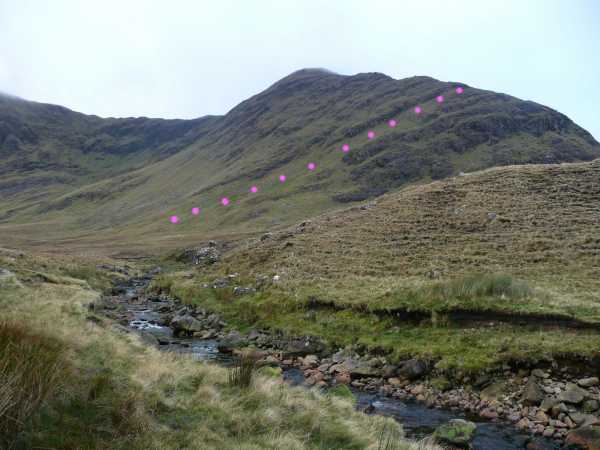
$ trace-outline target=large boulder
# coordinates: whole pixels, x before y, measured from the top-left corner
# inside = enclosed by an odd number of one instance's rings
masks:
[[[528,381],[524,389],[522,396],[522,400],[524,404],[529,405],[538,405],[544,400],[545,396],[544,392],[539,386],[534,377],[531,377]]]
[[[449,444],[456,447],[463,448],[469,448],[477,426],[472,422],[461,419],[452,419],[447,423],[440,426],[434,432],[433,436],[436,441],[442,444]]]
[[[424,361],[416,359],[411,359],[401,364],[397,371],[399,375],[410,380],[418,379],[427,374],[428,370],[428,366]]]
[[[346,358],[345,360],[332,366],[329,370],[332,373],[349,373],[352,379],[367,377],[373,377],[380,376],[383,371],[379,368],[375,367],[368,362],[352,358]]]
[[[290,340],[285,344],[284,357],[287,358],[305,356],[311,354],[319,354],[325,350],[325,346],[321,340],[315,337],[309,336],[299,338]]]
[[[595,386],[598,386],[600,383],[600,381],[598,377],[588,377],[590,378],[585,378],[578,380],[577,384],[582,387],[587,388]]]
[[[186,314],[187,315],[178,316],[174,317],[171,321],[171,327],[175,336],[179,335],[183,333],[189,335],[203,330],[204,326],[201,322],[190,315]]]
[[[600,450],[600,426],[586,426],[570,431],[566,438],[565,443],[570,446],[574,446],[581,449],[590,450]]]
[[[232,353],[236,348],[240,348],[246,346],[248,342],[246,338],[241,335],[238,331],[232,331],[217,343],[217,349],[223,353]]]
[[[581,388],[573,383],[568,383],[565,390],[560,393],[558,397],[559,401],[566,402],[564,403],[578,404],[582,402],[588,395],[587,391]]]
[[[487,401],[497,400],[503,396],[506,392],[506,384],[501,381],[500,382],[496,382],[489,385],[483,389],[480,393],[480,398]]]

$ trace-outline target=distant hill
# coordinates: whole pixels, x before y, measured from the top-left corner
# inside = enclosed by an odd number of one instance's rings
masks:
[[[600,156],[600,146],[591,135],[564,115],[545,106],[458,83],[445,83],[425,76],[398,80],[376,73],[345,76],[319,69],[305,69],[291,74],[259,94],[243,102],[223,116],[210,116],[193,120],[168,120],[143,118],[107,119],[80,114],[59,106],[41,104],[0,95],[0,232],[2,244],[17,238],[24,245],[40,242],[71,242],[85,236],[110,240],[112,244],[136,241],[151,245],[232,232],[251,232],[284,225],[347,203],[371,198],[410,183],[424,182],[493,166],[517,164],[587,161]],[[167,222],[172,213],[183,218],[176,227]],[[218,203],[221,196],[231,197],[232,204],[225,208]],[[203,208],[198,218],[188,214],[192,205]],[[308,161],[318,164],[314,173],[305,169]],[[259,186],[258,194],[248,194],[250,184]],[[339,150],[344,143],[351,147],[346,155]],[[285,184],[278,183],[280,173],[288,176]],[[369,129],[377,133],[374,140],[367,139]],[[386,123],[392,118],[397,122],[393,129]],[[420,115],[413,111],[417,104],[423,109]],[[454,91],[457,86],[465,89],[460,95]],[[443,94],[444,103],[435,102]]]

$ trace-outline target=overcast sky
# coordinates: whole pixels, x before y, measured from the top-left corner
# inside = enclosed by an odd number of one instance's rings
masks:
[[[342,74],[377,71],[398,78],[425,74],[446,81],[461,81],[473,86],[503,92],[544,104],[562,112],[600,138],[600,1],[593,0],[377,1],[247,0],[143,1],[111,0],[93,1],[59,0],[51,1],[0,0],[0,90],[29,99],[63,105],[78,111],[103,116],[144,116],[187,119],[208,114],[221,114],[295,70],[306,67],[323,67]]]

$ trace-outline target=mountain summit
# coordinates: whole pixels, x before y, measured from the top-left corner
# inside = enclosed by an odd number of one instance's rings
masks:
[[[411,183],[433,180],[493,166],[586,161],[600,156],[600,146],[591,135],[564,115],[545,106],[502,94],[422,76],[396,80],[378,72],[344,76],[322,69],[302,69],[283,78],[264,91],[239,104],[224,116],[209,116],[192,120],[169,120],[142,118],[104,119],[79,113],[60,107],[0,95],[0,235],[16,228],[29,241],[41,236],[52,241],[82,233],[126,233],[135,228],[137,235],[165,235],[174,229],[167,219],[173,213],[186,218],[177,225],[178,232],[211,234],[217,232],[258,230],[295,221],[347,202],[361,201]],[[200,207],[203,213],[192,221],[188,213],[192,206]],[[226,209],[219,201],[225,195],[233,201]],[[259,188],[255,196],[247,193],[251,184]],[[309,161],[316,165],[316,170],[306,170]],[[286,175],[286,183],[277,182],[281,174]]]

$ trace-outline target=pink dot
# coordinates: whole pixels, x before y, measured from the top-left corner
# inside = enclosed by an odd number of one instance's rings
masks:
[[[374,131],[370,131],[366,134],[368,135],[368,139],[373,139],[375,137],[375,133]]]
[[[414,109],[414,111],[416,114],[420,114],[422,112],[422,108],[420,106],[416,106]]]
[[[176,217],[175,215],[170,217],[170,222],[174,224],[178,223],[179,220],[177,216]]]
[[[250,192],[255,193],[259,192],[258,191],[258,187],[257,186],[253,186],[250,188]]]
[[[439,103],[442,103],[444,101],[444,97],[441,95],[436,97],[436,101]]]
[[[347,144],[343,144],[342,149],[343,152],[345,153],[349,152],[350,148],[351,147]]]
[[[221,202],[223,206],[227,206],[230,202],[230,201],[227,197],[223,197],[221,200]]]
[[[389,119],[388,125],[393,128],[394,127],[395,127],[397,123],[396,120],[392,119],[390,121]]]
[[[311,162],[310,164],[309,162],[307,166],[308,170],[313,171],[316,169],[316,164]]]
[[[284,175],[280,175],[279,177],[279,181],[282,183],[284,183],[286,180],[286,176]]]
[[[193,207],[191,211],[193,215],[198,216],[200,212],[200,208],[196,207]]]
[[[457,87],[455,91],[456,91],[457,94],[462,94],[464,91],[465,90],[461,87]]]

